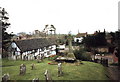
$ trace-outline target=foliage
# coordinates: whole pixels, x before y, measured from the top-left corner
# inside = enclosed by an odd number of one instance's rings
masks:
[[[84,37],[83,42],[86,46],[91,47],[97,47],[102,46],[106,46],[107,44],[105,37],[105,33],[97,33],[97,34],[90,36]]]
[[[16,34],[19,36],[26,36],[27,35],[26,32],[20,32]]]
[[[57,76],[58,72],[58,66],[56,65],[51,65],[47,64],[52,62],[50,61],[49,61],[47,59],[43,60],[43,62],[39,63],[38,64],[36,60],[30,61],[24,61],[16,60],[18,61],[8,60],[3,60],[3,62],[2,62],[4,66],[3,68],[2,66],[2,75],[6,74],[4,73],[9,73],[10,75],[10,79],[13,80],[32,80],[34,78],[39,78],[41,80],[45,80],[44,74],[46,69],[50,71],[53,80],[108,80],[108,79],[105,74],[106,73],[106,68],[104,67],[100,64],[94,63],[92,62],[82,61],[82,63],[85,63],[79,66],[73,65],[75,64],[66,63],[62,63],[63,73],[64,73],[63,76],[59,77]],[[22,76],[19,75],[20,64],[22,64],[22,63],[26,65],[27,69],[26,70],[26,74]],[[35,68],[35,70],[31,70],[31,64],[34,63],[35,65],[36,70]]]
[[[57,55],[51,55],[53,56],[49,56],[48,59],[50,60],[54,60],[59,56]]]
[[[63,39],[57,39],[58,44],[64,44],[65,42],[65,40]]]
[[[86,53],[85,49],[81,49],[77,50],[78,49],[74,50],[74,54],[76,58],[77,59],[86,61],[90,61],[91,59],[91,58],[90,54]]]
[[[4,8],[0,8],[0,12],[1,16],[0,17],[0,21],[2,24],[2,45],[3,43],[2,48],[5,50],[7,50],[8,46],[8,43],[10,43],[10,40],[13,36],[13,34],[10,34],[6,32],[7,29],[10,25],[10,23],[8,23],[9,17],[8,18],[8,13],[6,12]]]
[[[109,65],[115,66],[118,66],[118,63],[113,63]]]

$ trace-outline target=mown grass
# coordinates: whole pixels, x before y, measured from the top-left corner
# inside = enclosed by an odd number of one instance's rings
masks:
[[[108,80],[108,79],[105,74],[106,73],[106,68],[104,67],[100,64],[94,63],[93,62],[81,61],[83,62],[83,66],[82,64],[78,66],[77,66],[74,64],[68,63],[64,63],[62,64],[63,72],[64,73],[63,76],[59,77],[57,75],[58,72],[57,65],[49,65],[48,63],[52,62],[45,59],[44,58],[43,62],[39,63],[38,64],[36,60],[32,61],[22,61],[18,60],[16,61],[3,59],[2,64],[3,68],[2,66],[2,75],[6,73],[9,73],[10,75],[10,79],[13,80],[32,80],[34,78],[39,78],[41,80],[45,80],[44,73],[47,68],[50,72],[53,80]],[[20,74],[19,76],[19,71],[20,67],[19,69],[20,64],[22,64],[23,62],[26,66],[27,67],[26,74],[22,76]],[[34,63],[36,68],[35,70],[31,70],[31,64]]]

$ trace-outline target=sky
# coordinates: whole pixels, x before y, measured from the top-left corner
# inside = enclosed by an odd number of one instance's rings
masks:
[[[113,32],[118,30],[118,3],[120,0],[0,0],[0,6],[6,9],[6,10],[9,14],[9,21],[11,24],[11,26],[6,30],[10,33],[12,32],[14,33],[25,32],[27,33],[35,31],[33,30],[38,30],[42,31],[45,27],[46,24],[51,25],[51,24],[55,26],[56,28],[56,33],[59,34],[68,34],[68,33],[70,30],[72,34],[77,34],[79,29],[80,34],[81,33],[86,33],[84,32],[92,33],[97,30],[103,31],[105,28],[108,32],[112,31],[114,31]]]

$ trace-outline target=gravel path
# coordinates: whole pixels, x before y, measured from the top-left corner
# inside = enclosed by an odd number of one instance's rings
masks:
[[[109,65],[108,69],[109,75],[107,76],[109,76],[111,80],[119,80],[120,82],[120,69],[118,69],[118,66],[113,66]]]

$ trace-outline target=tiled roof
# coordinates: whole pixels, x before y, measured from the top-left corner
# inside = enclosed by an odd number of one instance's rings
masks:
[[[78,33],[76,36],[77,38],[82,37],[87,35],[87,33]]]

